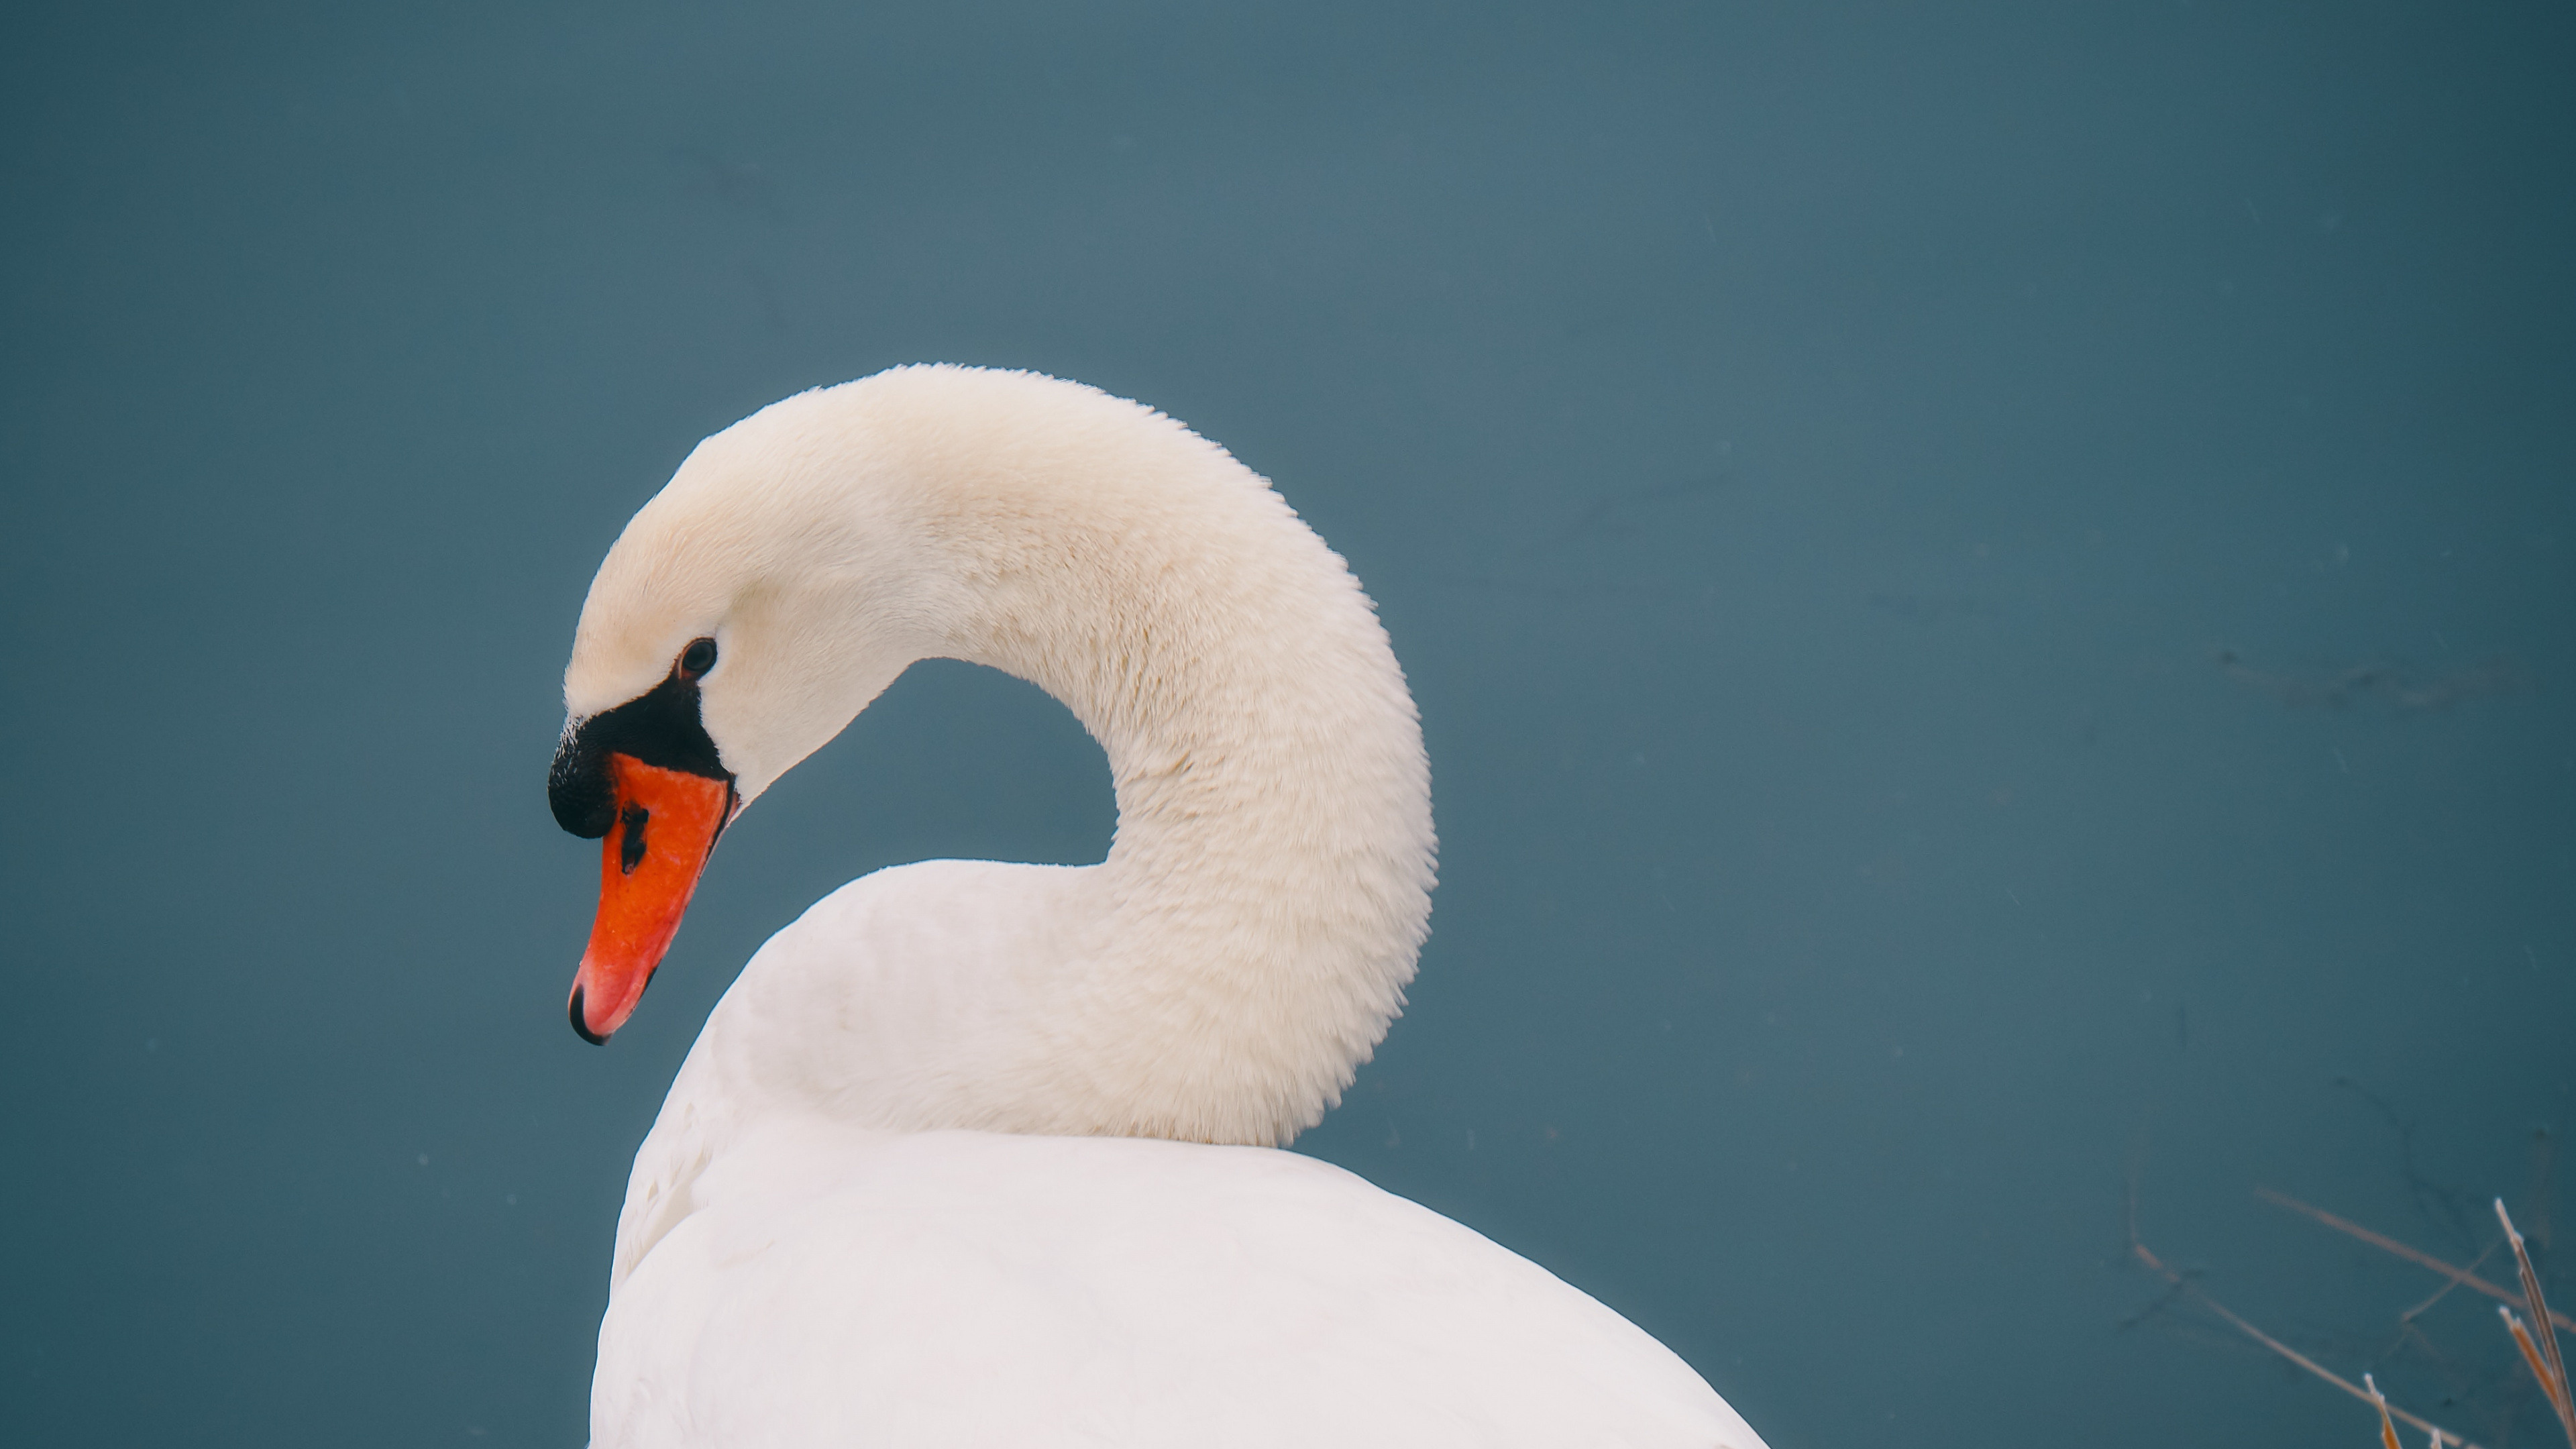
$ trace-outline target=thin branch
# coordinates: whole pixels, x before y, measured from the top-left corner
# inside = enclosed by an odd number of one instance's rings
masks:
[[[2386,1413],[2432,1435],[2437,1449],[2453,1445],[2463,1449],[2479,1449],[2466,1439],[2407,1411],[2387,1404],[2379,1396],[2336,1374],[2243,1319],[2158,1259],[2142,1242],[2132,1242],[2133,1252],[2148,1268],[2260,1344],[2358,1400],[2385,1408]]]
[[[2521,1296],[2431,1255],[2272,1189],[2257,1187],[2257,1197],[2296,1212],[2375,1247],[2450,1278],[2453,1282],[2510,1305],[2522,1301]],[[2552,1310],[2548,1319],[2571,1333],[2576,1333],[2576,1319]]]
[[[2461,1284],[2455,1279],[2447,1279],[2428,1298],[2405,1311],[2401,1316],[2401,1322],[2409,1325],[2436,1306]],[[2503,1245],[2500,1241],[2481,1252],[2478,1257],[2472,1260],[2465,1271],[2473,1275],[2494,1252]]]

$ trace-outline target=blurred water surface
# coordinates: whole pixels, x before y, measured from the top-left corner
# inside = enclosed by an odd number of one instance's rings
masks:
[[[2134,1231],[2246,1316],[2492,1445],[2547,1441],[2486,1306],[2457,1294],[2401,1343],[2397,1315],[2439,1284],[2253,1199],[2268,1184],[2463,1261],[2492,1243],[2482,1203],[2507,1193],[2545,1253],[2576,1227],[2550,1197],[2576,1060],[2576,348],[2576,27],[2563,7],[2351,5],[589,5],[20,7],[0,54],[0,591],[14,828],[0,835],[0,1422],[27,1444],[575,1444],[626,1163],[706,1011],[759,940],[844,878],[927,855],[1096,860],[1112,824],[1106,770],[1071,718],[1025,685],[958,665],[922,667],[730,833],[653,999],[605,1053],[575,1041],[560,1008],[590,912],[594,848],[557,833],[540,793],[575,610],[608,541],[700,436],[787,392],[921,359],[1032,367],[1152,401],[1268,473],[1370,585],[1417,689],[1434,758],[1444,879],[1413,1005],[1342,1107],[1298,1145],[1483,1229],[1605,1299],[1683,1352],[1779,1445],[2365,1443],[2368,1414],[2233,1336],[2130,1261]]]

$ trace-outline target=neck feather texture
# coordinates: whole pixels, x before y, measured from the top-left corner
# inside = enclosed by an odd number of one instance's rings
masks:
[[[836,613],[821,634],[854,641],[847,690],[807,688],[806,697],[871,696],[911,658],[942,655],[993,666],[1039,685],[1070,708],[1106,750],[1117,791],[1118,831],[1105,863],[1076,869],[981,867],[970,877],[899,870],[858,882],[764,949],[711,1021],[691,1066],[871,1125],[1283,1143],[1332,1105],[1400,1007],[1426,927],[1433,852],[1427,770],[1414,709],[1382,628],[1349,570],[1264,482],[1223,451],[1156,413],[1083,387],[1024,374],[913,368],[789,400],[711,441],[681,474],[774,475],[750,493],[802,569],[856,581],[838,590],[754,589]],[[727,723],[759,711],[709,692],[708,716],[730,759]],[[749,758],[801,758],[819,739],[748,745]],[[905,914],[959,916],[937,929]]]

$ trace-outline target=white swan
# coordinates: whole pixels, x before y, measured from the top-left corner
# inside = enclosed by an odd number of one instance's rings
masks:
[[[1396,1013],[1426,928],[1433,848],[1426,767],[1410,696],[1372,609],[1345,567],[1260,478],[1171,419],[1088,388],[1025,373],[908,368],[784,400],[702,443],[615,543],[587,596],[565,685],[569,719],[549,785],[565,827],[604,839],[601,914],[571,997],[574,1027],[600,1041],[634,1009],[724,823],[922,657],[961,657],[1032,680],[1069,706],[1108,752],[1120,821],[1106,862],[1076,869],[942,860],[878,872],[834,892],[764,946],[712,1014],[637,1157],[621,1221],[592,1397],[593,1445],[1762,1446],[1688,1365],[1609,1309],[1469,1230],[1324,1163],[1275,1149],[1331,1107]]]

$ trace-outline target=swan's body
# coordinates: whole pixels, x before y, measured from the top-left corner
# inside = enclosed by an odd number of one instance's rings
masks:
[[[962,657],[1030,678],[1073,708],[1110,755],[1121,823],[1107,861],[1079,869],[942,861],[876,873],[831,895],[762,949],[711,1017],[638,1156],[624,1209],[593,1394],[594,1445],[1761,1445],[1686,1364],[1610,1311],[1471,1231],[1321,1163],[1274,1150],[1331,1106],[1399,1006],[1427,920],[1432,841],[1419,729],[1384,634],[1348,572],[1255,475],[1168,419],[1085,388],[1027,375],[913,368],[788,400],[707,441],[626,531],[592,587],[569,675],[557,812],[608,830],[602,922],[572,1005],[576,1028],[602,1038],[624,1019],[661,949],[611,937],[609,896],[670,869],[662,852],[691,850],[670,925],[722,820],[840,728],[915,658]],[[646,790],[711,791],[704,834]]]

